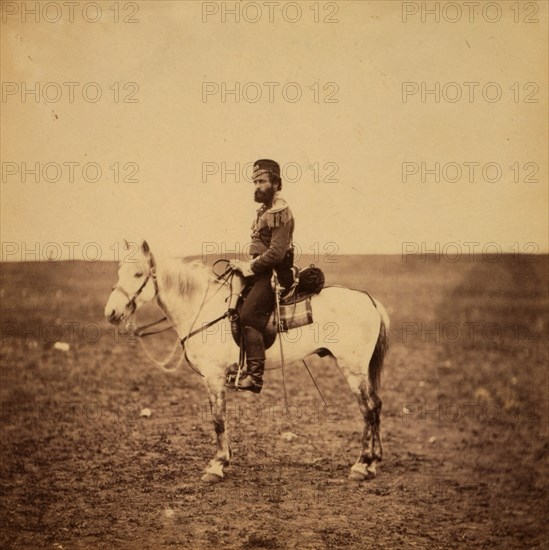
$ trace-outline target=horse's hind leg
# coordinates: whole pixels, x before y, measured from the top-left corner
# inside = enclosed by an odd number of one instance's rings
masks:
[[[343,365],[338,361],[353,393],[356,397],[365,423],[362,439],[362,448],[358,459],[351,469],[349,478],[360,481],[374,478],[376,474],[376,463],[382,459],[382,450],[380,432],[380,414],[382,406],[382,402],[369,380],[367,372],[363,372],[360,368],[351,369]]]
[[[357,462],[358,467],[351,471],[355,474],[357,470],[362,474],[364,467],[366,468],[366,478],[371,479],[375,477],[376,473],[376,466],[377,462],[382,460],[382,448],[380,430],[380,416],[382,405],[382,401],[368,382],[360,387],[360,394],[357,398],[365,423],[363,434],[361,453]],[[352,474],[351,478],[355,478]]]
[[[228,437],[226,429],[226,404],[224,382],[224,377],[215,380],[207,379],[206,384],[208,391],[210,409],[217,440],[217,449],[215,454],[208,466],[201,480],[209,483],[220,481],[224,476],[224,468],[229,465],[231,457],[231,451]]]

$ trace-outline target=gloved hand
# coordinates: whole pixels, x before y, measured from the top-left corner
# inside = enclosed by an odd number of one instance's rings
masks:
[[[251,268],[252,263],[244,261],[238,260],[232,260],[228,263],[230,267],[241,272],[244,277],[249,277],[255,275]]]

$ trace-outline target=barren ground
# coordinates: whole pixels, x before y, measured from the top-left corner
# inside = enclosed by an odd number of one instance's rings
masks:
[[[382,379],[384,457],[375,480],[361,483],[347,481],[348,471],[358,455],[362,425],[357,405],[340,372],[319,359],[311,368],[330,405],[326,410],[303,367],[293,366],[285,370],[292,407],[285,415],[280,371],[269,371],[262,395],[229,395],[229,421],[234,457],[225,482],[213,486],[200,483],[200,475],[214,451],[214,436],[202,380],[185,365],[175,374],[164,374],[148,362],[139,346],[129,338],[118,338],[102,318],[103,305],[116,278],[116,265],[86,263],[2,264],[1,439],[1,548],[127,549],[188,548],[547,548],[547,347],[548,336],[547,257],[449,261],[372,257],[338,257],[338,263],[323,264],[329,283],[367,289],[385,304],[392,319],[392,345]],[[150,352],[161,357],[172,344],[173,333],[147,342]],[[70,343],[68,352],[52,347],[57,339]],[[150,419],[138,415],[144,406],[153,410]],[[286,442],[280,434],[290,431],[299,437]]]

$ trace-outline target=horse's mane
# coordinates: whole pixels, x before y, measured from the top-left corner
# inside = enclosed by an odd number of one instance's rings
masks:
[[[174,291],[180,295],[186,297],[191,297],[195,295],[198,290],[202,289],[204,284],[208,282],[211,276],[206,265],[197,260],[192,261],[188,261],[183,258],[165,258],[158,266],[157,275],[160,287],[169,292]]]

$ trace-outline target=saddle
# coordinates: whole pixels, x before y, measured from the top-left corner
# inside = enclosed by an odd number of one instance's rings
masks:
[[[312,295],[320,293],[324,285],[325,280],[323,272],[317,267],[313,265],[300,271],[297,266],[293,266],[294,280],[290,287],[282,291],[280,299],[280,319],[281,329],[284,333],[289,330],[313,323],[313,316],[311,302]],[[240,311],[251,286],[240,274],[235,274],[232,283],[231,295],[239,295],[235,309],[235,313],[231,318],[231,330],[234,341],[239,347],[241,343]],[[276,307],[270,316],[263,334],[265,349],[271,348],[279,331]]]

